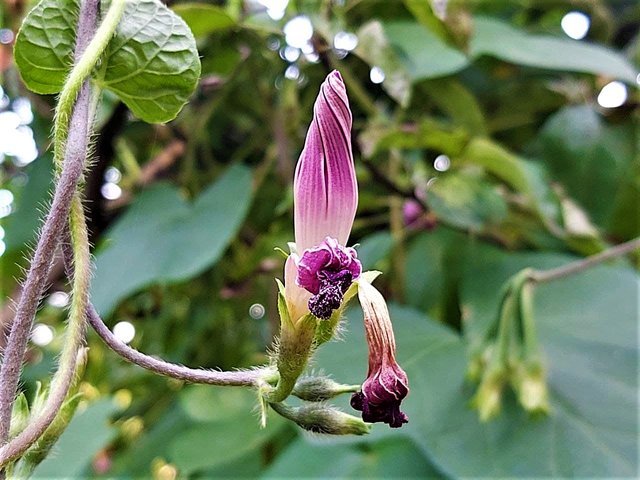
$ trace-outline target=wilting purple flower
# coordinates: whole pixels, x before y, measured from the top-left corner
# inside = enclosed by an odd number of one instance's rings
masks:
[[[307,133],[305,144],[296,168],[294,182],[294,216],[295,238],[297,253],[290,256],[285,267],[285,292],[291,317],[294,321],[310,311],[308,307],[313,307],[314,314],[327,319],[342,299],[342,294],[360,273],[361,267],[354,250],[345,247],[354,221],[358,198],[356,179],[351,146],[351,133],[352,119],[345,87],[341,77],[336,70],[327,76],[315,103],[313,119]]]
[[[313,294],[308,303],[310,311],[319,318],[328,319],[334,310],[339,308],[345,293],[353,281],[360,276],[362,268],[354,248],[342,247],[335,238],[328,237],[317,247],[311,248],[304,251],[298,263],[298,273],[295,284]]]
[[[393,428],[397,428],[408,422],[408,416],[399,410],[401,402],[409,392],[407,375],[397,363],[395,357],[396,345],[389,314],[384,298],[372,285],[360,279],[358,287],[359,299],[363,310],[366,335],[369,349],[369,366],[367,378],[363,384],[361,391],[352,395],[351,404],[354,409],[361,411],[363,420],[370,422],[383,422],[388,424]]]

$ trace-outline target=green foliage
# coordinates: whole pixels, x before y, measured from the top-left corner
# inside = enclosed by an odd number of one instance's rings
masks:
[[[144,192],[109,233],[109,242],[96,258],[96,275],[93,282],[93,301],[99,311],[107,316],[121,299],[154,282],[174,282],[190,278],[214,263],[218,259],[234,236],[246,214],[251,198],[251,172],[243,167],[237,166],[230,168],[226,174],[202,193],[191,205],[184,200],[177,189],[167,184],[157,186]]]
[[[632,475],[637,467],[635,453],[637,420],[633,408],[639,381],[634,373],[638,355],[635,345],[636,307],[628,300],[638,288],[637,276],[625,267],[602,267],[555,285],[541,286],[536,293],[535,312],[542,346],[550,372],[551,402],[552,412],[548,418],[530,418],[517,407],[514,398],[507,396],[503,414],[488,424],[481,423],[468,405],[473,390],[465,382],[465,341],[415,310],[404,307],[392,308],[400,364],[404,366],[411,381],[411,393],[404,403],[410,422],[400,431],[413,439],[428,459],[433,459],[440,470],[455,476],[539,476]],[[506,254],[484,246],[472,249],[473,261],[465,278],[462,300],[466,340],[475,341],[495,315],[501,283],[521,268],[527,266],[548,267],[564,263],[567,257],[545,254]],[[318,353],[318,366],[348,382],[360,382],[366,372],[365,343],[360,312],[353,308],[348,317],[349,331],[344,341],[328,345]],[[374,439],[396,434],[380,427],[371,434]],[[609,295],[601,295],[602,284],[611,289]],[[602,328],[602,318],[607,320],[606,334]],[[581,308],[576,310],[573,302],[580,302]]]
[[[262,364],[279,327],[276,277],[282,278],[283,258],[272,249],[293,240],[291,181],[320,83],[332,67],[343,72],[354,118],[353,138],[360,193],[359,210],[351,239],[365,268],[384,271],[375,284],[390,301],[400,365],[407,371],[411,392],[403,404],[410,423],[395,431],[376,423],[368,436],[318,440],[271,412],[262,431],[254,391],[181,385],[122,362],[91,335],[91,356],[84,379],[104,397],[76,416],[51,455],[37,468],[36,477],[90,477],[106,459],[105,477],[160,477],[161,466],[175,468],[179,478],[379,477],[384,478],[537,477],[631,477],[637,473],[638,422],[637,255],[535,287],[533,313],[549,389],[549,416],[528,414],[517,402],[517,385],[503,384],[500,415],[484,423],[470,404],[479,386],[465,378],[470,361],[498,315],[504,282],[526,267],[544,269],[559,266],[639,235],[640,169],[638,142],[637,40],[626,35],[640,23],[631,1],[593,3],[572,7],[590,14],[592,25],[586,41],[571,41],[560,32],[560,20],[567,10],[563,2],[536,2],[530,6],[493,2],[449,2],[447,18],[434,12],[436,2],[329,2],[320,9],[314,2],[291,2],[281,22],[250,9],[247,2],[171,2],[171,10],[156,0],[133,1],[92,78],[109,93],[101,114],[118,126],[102,122],[94,169],[86,174],[91,198],[84,206],[94,221],[95,269],[91,299],[110,322],[129,321],[137,328],[133,344],[142,350],[187,365],[224,369]],[[26,86],[39,93],[58,93],[71,66],[77,2],[41,1],[27,17],[15,44],[15,62]],[[3,221],[6,249],[0,270],[3,294],[14,290],[19,269],[12,264],[29,250],[51,182],[51,163],[45,155],[24,171],[7,157],[0,165],[0,183],[16,195],[12,213]],[[341,323],[338,316],[320,325],[314,341],[325,341],[336,329],[344,341],[322,344],[305,373],[328,376],[341,384],[361,385],[367,374],[367,349],[360,310],[352,307]],[[283,25],[297,14],[310,15],[318,57],[285,61]],[[48,347],[35,347],[23,380],[46,377],[60,343],[58,339]],[[620,109],[605,109],[596,105],[601,86],[614,79],[626,82],[629,99]],[[118,167],[123,196],[114,202],[98,195],[106,167]],[[195,89],[201,72],[198,94],[170,126],[150,126],[121,114],[120,100],[141,120],[162,123],[174,118]],[[346,56],[332,48],[335,33],[356,32],[359,44]],[[41,139],[50,132],[49,106],[38,99],[34,128]],[[320,406],[289,398],[290,416],[308,420]],[[426,207],[411,225],[404,225],[402,208],[417,197]],[[62,323],[61,310],[48,305],[36,321],[53,325]],[[133,400],[127,411],[118,411],[108,399],[123,389]],[[352,415],[347,388],[331,402]],[[374,65],[386,72],[381,86],[368,81]],[[450,167],[442,172],[432,164],[438,155],[448,155]],[[15,98],[20,90],[2,77],[5,93]],[[300,69],[298,80],[283,76],[290,64]],[[15,180],[24,172],[26,186]],[[66,288],[54,279],[54,290]]]
[[[495,19],[479,16],[474,19],[475,34],[472,38],[470,44],[470,52],[471,56],[490,55],[500,59],[520,65],[532,67],[564,71],[582,72],[594,74],[602,74],[623,80],[631,84],[635,83],[638,69],[630,64],[628,60],[616,52],[607,49],[601,46],[578,42],[569,39],[546,36],[532,35],[523,32]]]
[[[157,0],[142,0],[127,3],[123,17],[103,59],[95,80],[98,85],[113,92],[139,117],[148,122],[165,122],[174,118],[182,108],[193,91],[200,75],[200,63],[193,36],[183,20]],[[73,63],[78,0],[66,2],[61,8],[54,0],[42,0],[27,16],[16,41],[15,60],[23,80],[30,90],[43,94],[59,93]]]
[[[105,448],[114,437],[116,432],[109,424],[109,418],[118,411],[117,405],[110,399],[102,399],[88,406],[74,417],[69,426],[62,434],[56,446],[56,455],[51,455],[40,464],[33,473],[33,478],[46,478],[63,476],[71,478],[76,478],[85,475],[91,468],[91,458],[98,453],[100,449]],[[87,432],[92,432],[88,437]]]

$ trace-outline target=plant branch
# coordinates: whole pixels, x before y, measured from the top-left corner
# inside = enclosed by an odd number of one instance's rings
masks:
[[[80,89],[93,70],[113,35],[126,6],[126,0],[113,0],[103,20],[98,29],[88,27],[83,23],[89,20],[88,15],[93,15],[94,23],[98,10],[99,3],[94,0],[85,0],[78,23],[75,57],[76,62],[65,83],[58,99],[54,129],[54,159],[57,169],[61,169],[61,160],[64,155],[66,141],[71,141],[67,137],[71,123],[75,127],[76,123],[69,120]],[[86,4],[96,4],[95,9],[84,8]],[[88,34],[88,39],[84,37]]]
[[[89,302],[86,306],[86,316],[90,325],[107,345],[111,349],[125,360],[155,373],[191,383],[209,384],[223,386],[256,386],[265,380],[269,380],[275,375],[275,370],[271,368],[263,368],[244,371],[220,371],[201,369],[196,369],[168,362],[140,352],[119,340],[106,325],[97,312],[94,306]],[[68,242],[63,245],[63,254],[66,271],[68,276],[72,275],[74,266],[72,262],[73,252]]]
[[[104,323],[92,304],[88,304],[86,313],[90,324],[96,332],[111,349],[125,360],[155,373],[191,383],[197,383],[224,386],[258,386],[261,380],[272,377],[275,371],[267,367],[258,369],[243,371],[221,371],[201,369],[196,369],[168,362],[142,353],[119,340]]]
[[[545,283],[572,275],[578,273],[608,260],[625,255],[632,252],[637,249],[640,249],[640,237],[608,249],[595,255],[553,269],[545,270],[531,270],[528,276],[529,280],[537,284],[541,283]]]
[[[58,368],[52,380],[50,390],[45,403],[40,411],[33,411],[29,422],[24,430],[0,449],[0,466],[4,466],[10,461],[22,455],[30,446],[34,444],[53,422],[66,399],[76,373],[78,354],[84,339],[85,325],[85,313],[88,302],[88,294],[90,279],[90,255],[88,243],[88,236],[82,210],[81,200],[76,196],[71,207],[72,235],[75,247],[72,253],[74,266],[73,289],[73,297],[63,350],[61,354]]]
[[[28,339],[32,324],[53,258],[56,247],[65,226],[75,191],[83,173],[88,145],[88,121],[90,97],[89,82],[78,76],[75,66],[69,78],[73,80],[76,88],[71,92],[69,88],[65,88],[67,103],[58,105],[57,123],[64,119],[71,120],[74,126],[65,142],[63,138],[58,138],[58,143],[66,144],[66,148],[57,144],[58,160],[63,167],[58,180],[51,207],[41,233],[27,276],[7,343],[0,372],[0,445],[5,444],[9,435],[12,406],[14,401]],[[91,43],[92,28],[86,25],[96,21],[98,9],[98,0],[87,0],[82,3],[76,42],[76,51],[87,51]],[[83,58],[78,64],[82,64],[86,77],[91,69]],[[68,112],[61,114],[62,108],[67,108]],[[94,65],[98,58],[97,54],[94,58]]]

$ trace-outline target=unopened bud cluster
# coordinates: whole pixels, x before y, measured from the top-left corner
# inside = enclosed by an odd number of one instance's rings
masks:
[[[525,270],[511,278],[505,286],[503,299],[496,319],[490,327],[481,346],[477,347],[471,356],[467,371],[467,378],[471,381],[480,383],[470,404],[477,409],[480,420],[487,421],[500,413],[504,388],[508,385],[513,389],[522,408],[532,414],[547,414],[550,409],[545,371],[536,337],[532,306],[533,287],[528,280],[528,272]]]

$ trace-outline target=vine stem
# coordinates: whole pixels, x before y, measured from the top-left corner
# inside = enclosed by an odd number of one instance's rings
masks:
[[[7,343],[0,372],[0,445],[6,446],[11,422],[11,414],[28,339],[32,324],[56,248],[66,224],[77,187],[83,173],[89,141],[90,87],[87,78],[114,32],[125,5],[125,0],[114,0],[98,32],[93,37],[98,11],[99,0],[84,0],[81,6],[76,39],[76,52],[84,52],[70,73],[61,93],[57,108],[54,130],[54,154],[60,172],[51,207],[44,224],[30,266]],[[73,123],[74,128],[69,131],[68,123]],[[63,388],[64,383],[61,379],[58,383]]]
[[[528,275],[528,279],[536,284],[545,283],[572,275],[578,273],[598,264],[614,258],[622,256],[632,252],[637,249],[640,249],[640,237],[618,245],[586,258],[555,268],[547,270],[538,270],[532,269]]]
[[[78,221],[78,215],[82,213],[82,205],[80,199],[76,195],[71,208],[71,219],[73,219],[72,237],[76,246],[73,252],[74,273],[73,288],[73,297],[66,334],[64,346],[61,354],[58,368],[52,380],[50,390],[45,403],[40,411],[33,411],[29,422],[25,429],[0,449],[0,466],[4,466],[10,461],[22,455],[46,430],[53,423],[67,396],[77,370],[78,353],[83,343],[86,323],[84,314],[88,303],[88,294],[90,278],[90,256],[86,226],[84,221]]]
[[[267,367],[241,371],[221,371],[201,369],[196,369],[177,364],[171,363],[165,361],[140,352],[119,340],[104,323],[92,304],[89,304],[86,313],[90,324],[96,332],[111,349],[125,360],[155,373],[188,382],[224,386],[258,386],[265,380],[277,378],[275,370]]]
[[[88,28],[84,22],[84,7],[81,11],[77,32],[77,39],[75,57],[77,61],[65,82],[58,99],[54,127],[54,158],[57,168],[61,169],[61,159],[63,158],[70,125],[76,123],[69,121],[81,87],[90,75],[107,46],[114,33],[126,6],[126,0],[113,0],[100,26],[95,31],[95,26]],[[97,15],[99,1],[93,0],[85,0],[82,4],[95,4],[94,10]],[[85,35],[91,40],[86,42]]]
[[[250,370],[228,371],[221,371],[192,368],[170,362],[142,353],[118,339],[106,325],[92,304],[88,301],[85,313],[89,323],[96,332],[106,344],[111,349],[125,360],[155,373],[187,382],[223,386],[258,386],[268,382],[277,380],[278,376],[274,368],[267,367]],[[73,261],[74,253],[69,242],[64,242],[63,247],[63,257],[68,277],[73,274],[73,268],[78,266]],[[80,210],[81,217],[77,218],[78,223],[85,224],[84,213]]]

